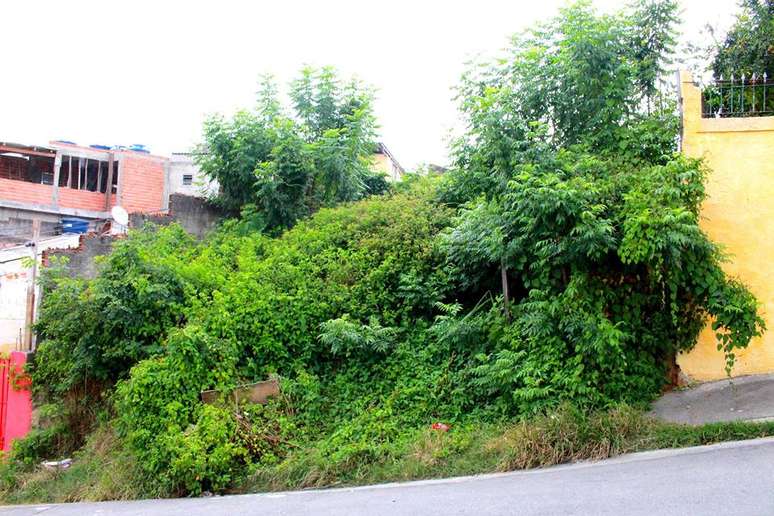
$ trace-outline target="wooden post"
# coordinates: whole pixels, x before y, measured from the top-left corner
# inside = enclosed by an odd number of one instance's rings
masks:
[[[33,219],[33,233],[32,240],[29,245],[32,251],[33,264],[32,269],[31,280],[28,286],[26,304],[24,345],[26,351],[33,351],[33,340],[34,333],[32,327],[35,321],[35,314],[36,298],[35,294],[37,275],[38,255],[37,246],[40,234],[40,228],[41,224],[40,219]]]

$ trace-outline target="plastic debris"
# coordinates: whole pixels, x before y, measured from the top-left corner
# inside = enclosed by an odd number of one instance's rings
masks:
[[[58,461],[45,461],[40,464],[44,467],[49,470],[62,470],[67,469],[71,466],[72,462],[72,458],[68,458]]]
[[[447,432],[450,430],[450,426],[444,423],[440,422],[436,422],[431,425],[431,429],[440,431]]]

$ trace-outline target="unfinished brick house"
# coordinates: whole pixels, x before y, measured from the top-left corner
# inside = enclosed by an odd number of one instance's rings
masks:
[[[85,147],[65,142],[53,142],[45,147],[14,144],[0,141],[0,232],[6,243],[21,242],[32,237],[33,222],[37,219],[42,235],[55,233],[63,217],[75,217],[94,221],[109,220],[111,207],[120,205],[130,212],[153,212],[166,210],[168,203],[169,158],[129,149],[111,149],[99,146]]]

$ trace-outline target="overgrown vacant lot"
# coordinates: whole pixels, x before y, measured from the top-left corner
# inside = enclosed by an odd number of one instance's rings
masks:
[[[622,402],[644,408],[665,382],[664,349],[633,345],[641,341],[615,330],[617,354],[599,344],[600,332],[622,325],[604,320],[604,312],[579,315],[579,308],[556,311],[533,294],[513,298],[505,313],[502,296],[493,291],[461,286],[462,262],[449,260],[450,246],[459,246],[459,234],[468,222],[438,201],[435,181],[422,181],[399,193],[320,212],[276,239],[251,231],[244,222],[230,222],[205,242],[195,243],[179,227],[147,228],[118,243],[94,281],[58,278],[52,268],[40,326],[44,339],[31,372],[40,398],[50,402],[40,408],[43,425],[20,443],[3,471],[5,501],[95,499],[320,486],[532,467],[655,447],[705,443],[735,437],[769,435],[771,425],[733,425],[688,429],[651,422],[637,409],[616,405]],[[232,404],[225,396],[235,385],[279,376],[283,394],[266,405]],[[56,474],[36,470],[38,460],[76,453],[73,469]],[[224,393],[223,402],[205,406],[199,392],[212,388]],[[434,421],[452,425],[448,433],[429,428]],[[642,324],[639,332],[675,331]],[[582,332],[574,325],[595,323],[603,325]]]
[[[67,279],[54,263],[44,275],[38,351],[30,369],[41,421],[0,466],[0,491],[3,501],[69,500],[168,496],[347,484],[534,467],[658,447],[681,446],[772,434],[772,424],[724,424],[693,428],[657,423],[642,413],[667,384],[667,371],[678,351],[690,349],[710,317],[730,371],[736,351],[764,329],[754,296],[721,268],[722,254],[698,226],[706,172],[701,162],[676,154],[677,120],[671,95],[658,89],[657,79],[674,43],[675,4],[666,1],[637,3],[625,12],[601,16],[583,3],[562,10],[555,19],[514,39],[506,57],[468,71],[458,89],[466,132],[452,145],[456,165],[442,177],[409,177],[389,188],[364,166],[373,129],[369,97],[356,87],[342,88],[330,70],[306,71],[293,88],[294,116],[283,114],[269,87],[264,87],[258,111],[208,122],[201,166],[227,186],[216,200],[235,215],[205,240],[197,243],[177,226],[140,228],[116,244],[94,280]],[[265,405],[234,402],[230,394],[236,386],[277,378],[282,393]],[[39,470],[38,462],[75,454],[74,467],[59,474]],[[223,394],[215,404],[201,402],[204,389]],[[449,432],[430,429],[435,422],[450,426]]]

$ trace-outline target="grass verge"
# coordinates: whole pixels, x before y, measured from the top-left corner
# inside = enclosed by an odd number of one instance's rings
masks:
[[[124,450],[114,431],[108,426],[102,426],[92,433],[84,446],[73,457],[73,464],[68,470],[52,471],[39,466],[26,466],[19,462],[7,461],[0,462],[0,503],[7,504],[69,502],[82,501],[124,500],[157,496],[152,483],[145,476],[139,465],[131,454]]]
[[[687,447],[729,441],[774,436],[774,422],[728,422],[695,426],[666,423],[656,420],[639,410],[624,406],[607,411],[589,414],[566,405],[553,412],[524,421],[506,424],[467,425],[456,427],[446,433],[427,428],[411,432],[380,456],[357,461],[336,461],[320,452],[323,446],[313,445],[299,449],[277,465],[257,470],[237,492],[255,492],[372,484],[386,482],[448,477],[542,467],[584,460],[599,460],[627,453],[657,449]]]
[[[408,431],[386,446],[378,446],[376,452],[358,448],[351,453],[328,453],[330,446],[324,441],[302,445],[276,465],[258,467],[250,477],[230,492],[254,492],[359,485],[385,482],[446,477],[549,466],[583,460],[598,460],[626,453],[656,449],[683,447],[770,436],[774,436],[774,422],[732,422],[692,426],[659,422],[639,410],[624,406],[605,411],[589,413],[565,405],[550,413],[524,421],[507,423],[463,424],[444,432],[427,428]],[[91,435],[85,446],[76,454],[71,469],[53,473],[38,467],[23,467],[10,461],[0,464],[0,503],[39,503],[148,498],[168,495],[158,491],[131,455],[126,452],[110,427],[104,426]]]

